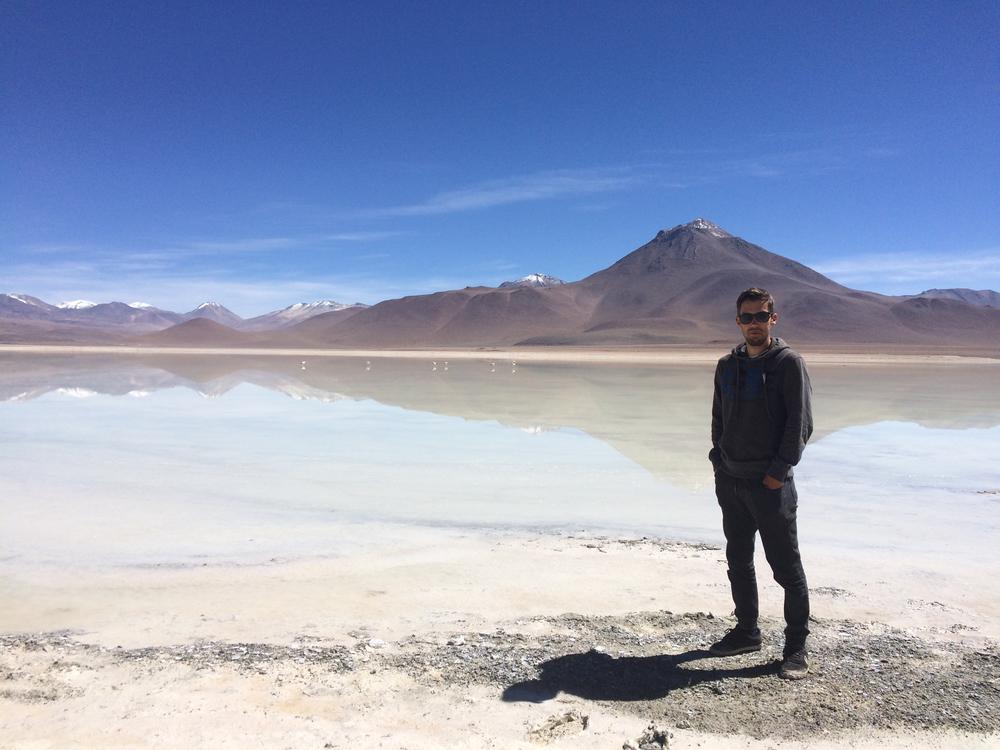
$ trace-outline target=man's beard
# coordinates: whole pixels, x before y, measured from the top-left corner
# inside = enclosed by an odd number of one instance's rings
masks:
[[[761,346],[767,343],[768,339],[768,335],[766,332],[752,333],[749,332],[745,334],[746,342],[752,346]]]

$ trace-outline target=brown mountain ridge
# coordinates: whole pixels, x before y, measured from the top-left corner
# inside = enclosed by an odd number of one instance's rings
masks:
[[[609,346],[652,344],[701,344],[734,339],[734,300],[748,286],[762,286],[776,295],[780,334],[797,343],[926,345],[947,340],[948,345],[989,346],[1000,344],[1000,310],[949,299],[892,297],[848,288],[801,264],[734,236],[703,218],[659,232],[653,239],[605,269],[576,282],[545,288],[504,288],[476,287],[387,300],[344,319],[322,314],[286,331],[315,346],[338,348],[463,347],[538,345]]]
[[[396,348],[447,347],[695,345],[735,340],[734,301],[741,290],[754,285],[774,292],[780,317],[777,333],[795,344],[991,347],[1000,345],[1000,308],[944,296],[889,296],[850,289],[802,264],[732,235],[708,220],[698,219],[657,233],[653,239],[606,268],[578,281],[550,286],[471,287],[387,300],[372,306],[324,313],[279,330],[249,332],[191,321],[160,331],[130,338],[127,343],[158,346],[243,347]]]

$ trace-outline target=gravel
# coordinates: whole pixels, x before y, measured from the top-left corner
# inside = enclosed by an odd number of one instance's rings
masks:
[[[200,670],[266,673],[276,668],[300,672],[305,680],[318,672],[342,673],[390,671],[407,675],[418,683],[461,693],[466,686],[495,687],[498,700],[544,702],[563,694],[575,695],[613,712],[637,715],[664,727],[760,737],[806,738],[823,732],[865,727],[887,730],[918,729],[953,729],[976,733],[1000,732],[1000,645],[990,640],[975,647],[952,641],[931,641],[881,624],[838,620],[815,620],[809,645],[811,676],[793,683],[777,677],[782,622],[764,621],[765,643],[761,652],[716,659],[703,650],[726,631],[731,623],[704,613],[637,612],[619,616],[564,615],[521,619],[489,632],[446,632],[425,634],[387,642],[359,633],[354,645],[235,643],[204,641],[183,645],[126,649],[87,645],[73,632],[0,635],[0,701],[34,702],[59,700],[70,695],[59,691],[55,674],[70,667],[100,670],[103,665],[131,663],[151,671],[179,663]],[[49,666],[41,673],[11,667],[43,655]],[[559,723],[560,731],[585,725],[583,718]]]

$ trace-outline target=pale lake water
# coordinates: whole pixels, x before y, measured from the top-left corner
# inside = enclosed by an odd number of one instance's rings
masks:
[[[458,361],[370,359],[302,357],[33,355],[1,354],[0,367],[0,568],[232,565],[349,554],[375,523],[505,532],[610,534],[722,543],[708,460],[712,365],[596,365]],[[860,366],[812,365],[816,432],[797,471],[802,543],[834,553],[950,557],[964,564],[995,566],[1000,503],[1000,365]]]

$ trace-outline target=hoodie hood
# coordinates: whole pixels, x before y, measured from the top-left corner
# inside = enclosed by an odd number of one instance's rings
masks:
[[[781,352],[789,348],[787,344],[779,337],[772,337],[771,346],[765,351],[756,357],[751,357],[747,352],[747,345],[745,342],[738,345],[732,349],[732,355],[737,358],[743,359],[766,360],[776,356]]]

